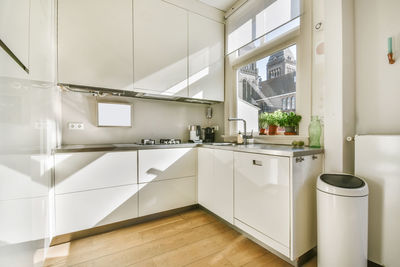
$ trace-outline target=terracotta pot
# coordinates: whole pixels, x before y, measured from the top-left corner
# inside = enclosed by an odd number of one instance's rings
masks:
[[[268,128],[268,135],[276,135],[277,129],[278,128],[277,125],[269,125]]]
[[[294,126],[285,126],[285,133],[283,134],[288,135],[295,135],[297,134],[296,129],[296,127]]]
[[[265,128],[261,128],[259,132],[259,135],[266,135],[266,129]]]

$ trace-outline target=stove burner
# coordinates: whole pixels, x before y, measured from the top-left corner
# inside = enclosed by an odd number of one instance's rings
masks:
[[[160,144],[181,144],[181,139],[160,139]]]

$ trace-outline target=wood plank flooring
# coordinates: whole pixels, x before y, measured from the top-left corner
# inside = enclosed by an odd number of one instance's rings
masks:
[[[54,246],[50,248],[44,266],[51,267],[72,266],[76,267],[127,266],[164,266],[168,267],[189,266],[256,266],[287,267],[291,265],[264,249],[203,210],[197,209],[175,215],[102,234],[85,238]]]

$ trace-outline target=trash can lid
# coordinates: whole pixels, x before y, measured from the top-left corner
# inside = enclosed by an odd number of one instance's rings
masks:
[[[366,182],[362,179],[353,175],[338,173],[333,174],[321,174],[318,178],[317,185],[317,189],[324,192],[336,195],[347,196],[364,196],[368,195],[368,186]]]

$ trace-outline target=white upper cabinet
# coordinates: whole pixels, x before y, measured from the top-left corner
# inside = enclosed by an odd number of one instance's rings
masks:
[[[30,4],[30,0],[0,0],[0,39],[25,66],[29,68],[29,34]]]
[[[58,0],[58,82],[63,83],[126,90],[132,90],[133,86],[133,70],[132,9],[132,0]]]
[[[187,58],[188,50],[187,45],[188,31],[187,20],[188,12],[183,9],[159,0],[134,0],[134,85],[135,91],[149,92],[154,94],[169,95],[188,96],[187,87]]]
[[[220,101],[224,101],[224,26],[223,24],[193,13],[189,13],[189,91],[189,97],[194,98]]]

